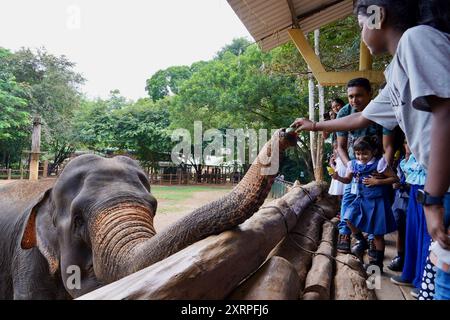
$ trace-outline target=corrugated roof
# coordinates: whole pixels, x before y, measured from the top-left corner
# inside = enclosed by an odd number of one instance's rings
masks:
[[[353,0],[227,0],[229,4],[251,34],[255,41],[260,43],[262,49],[266,51],[290,41],[287,31],[293,27],[293,16],[290,9],[288,1],[291,1],[295,16],[298,20],[300,28],[305,32],[310,32],[320,27],[352,14],[353,4]]]

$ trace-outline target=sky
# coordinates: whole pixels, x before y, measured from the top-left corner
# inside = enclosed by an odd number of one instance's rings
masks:
[[[15,0],[0,2],[0,46],[15,51],[22,47],[37,48],[45,47],[49,53],[56,55],[65,55],[71,61],[76,63],[75,71],[81,73],[87,80],[82,90],[90,98],[108,98],[110,90],[119,89],[122,95],[133,100],[147,96],[145,89],[145,81],[158,70],[177,65],[190,65],[196,61],[212,59],[217,51],[237,37],[246,37],[249,41],[253,40],[226,0]]]

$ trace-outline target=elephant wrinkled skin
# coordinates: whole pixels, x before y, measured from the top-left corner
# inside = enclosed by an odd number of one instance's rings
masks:
[[[262,155],[268,155],[278,161],[284,150],[295,144],[295,137],[279,129],[272,138],[273,144],[267,143],[241,182],[226,196],[195,210],[157,235],[152,224],[157,207],[157,200],[151,195],[149,182],[144,172],[134,160],[121,156],[108,159],[93,155],[80,156],[70,161],[56,181],[48,180],[37,182],[13,182],[0,189],[0,290],[0,299],[68,299],[78,297],[148,266],[165,258],[191,244],[211,234],[216,234],[240,224],[258,210],[269,192],[276,173],[262,174],[261,170],[270,165],[260,160]],[[79,283],[74,278],[78,271]]]

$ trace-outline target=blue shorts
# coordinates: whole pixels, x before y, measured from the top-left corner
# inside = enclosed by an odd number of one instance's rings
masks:
[[[435,283],[435,293],[434,300],[450,300],[450,274],[438,269],[436,274]],[[450,220],[450,192],[445,195],[444,203],[445,209],[444,224],[447,229],[449,228]]]

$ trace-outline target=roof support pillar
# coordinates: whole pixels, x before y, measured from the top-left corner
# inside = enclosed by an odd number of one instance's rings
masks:
[[[361,39],[360,48],[360,63],[359,70],[362,71],[372,70],[372,66],[373,62],[372,56],[368,48],[362,40]]]

